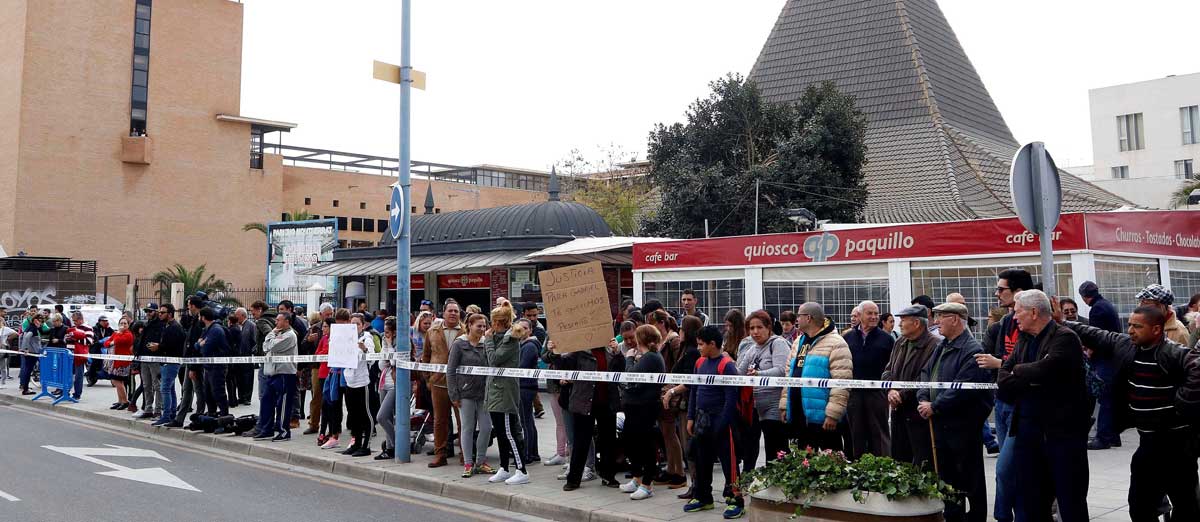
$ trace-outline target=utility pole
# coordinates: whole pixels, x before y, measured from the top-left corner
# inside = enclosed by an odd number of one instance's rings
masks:
[[[401,0],[401,40],[398,177],[403,204],[400,209],[402,222],[396,242],[397,252],[397,294],[396,305],[397,329],[395,354],[408,353],[411,351],[409,313],[411,309],[410,272],[410,234],[411,168],[410,154],[411,132],[410,124],[411,112],[410,107],[412,82],[411,49],[411,0]],[[410,370],[397,367],[395,382],[395,419],[396,447],[393,451],[397,462],[411,463],[411,446],[408,442],[410,431],[410,397],[411,393]]]

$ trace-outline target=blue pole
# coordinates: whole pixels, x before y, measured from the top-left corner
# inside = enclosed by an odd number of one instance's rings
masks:
[[[410,0],[401,0],[401,33],[399,152],[398,176],[404,203],[401,213],[403,221],[402,229],[396,241],[397,251],[397,322],[396,351],[407,353],[411,348],[409,313],[411,309],[410,272],[410,210],[409,206],[411,190],[410,167],[410,110],[411,88],[410,24],[411,20]],[[397,446],[394,452],[396,461],[403,463],[411,462],[409,437],[410,433],[410,400],[411,390],[410,371],[406,369],[396,369],[395,429]]]

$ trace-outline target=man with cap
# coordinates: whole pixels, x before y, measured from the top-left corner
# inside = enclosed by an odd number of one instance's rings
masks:
[[[161,416],[163,407],[160,378],[161,374],[161,363],[140,362],[140,371],[145,397],[143,410],[134,414],[134,418],[141,419],[157,419]],[[135,346],[135,355],[144,356],[157,356],[156,350],[150,350],[151,343],[160,343],[165,324],[158,316],[159,305],[150,302],[144,310],[148,319],[145,323],[144,329]]]
[[[1090,308],[1088,315],[1089,325],[1108,331],[1118,333],[1122,331],[1120,318],[1114,306],[1102,296],[1096,283],[1091,281],[1086,281],[1080,285],[1078,292],[1083,300]]]
[[[926,308],[929,312],[928,321],[930,322],[929,329],[935,336],[939,336],[939,326],[934,319],[932,310],[936,305],[930,296],[926,295],[919,295],[909,303],[913,305],[920,305]]]
[[[932,425],[939,466],[938,472],[941,479],[963,493],[970,509],[957,502],[947,502],[944,515],[947,522],[965,521],[984,522],[987,518],[987,501],[980,426],[992,408],[992,394],[982,390],[924,388],[917,391],[917,413]],[[928,382],[991,383],[991,374],[976,364],[975,355],[982,352],[982,347],[967,328],[970,311],[960,303],[944,303],[934,308],[935,317],[939,324],[942,337],[921,371],[919,380]]]
[[[1139,294],[1143,304],[1130,315],[1128,334],[1108,332],[1094,327],[1068,321],[1062,323],[1077,333],[1086,344],[1110,358],[1116,369],[1113,394],[1117,433],[1131,427],[1138,431],[1140,443],[1130,462],[1130,483],[1128,493],[1129,515],[1133,521],[1159,520],[1159,509],[1164,495],[1169,497],[1173,508],[1171,520],[1200,520],[1200,505],[1197,500],[1197,458],[1200,454],[1196,437],[1195,411],[1200,407],[1200,365],[1189,364],[1189,350],[1164,337],[1163,327],[1167,321],[1160,304]],[[1143,293],[1160,291],[1148,287]],[[1154,298],[1163,299],[1160,292]]]
[[[889,361],[880,378],[887,381],[910,382],[920,380],[920,374],[938,343],[938,339],[928,331],[928,309],[921,305],[912,305],[894,314],[900,319],[900,337],[894,344]],[[919,466],[932,460],[931,442],[927,422],[917,413],[917,392],[911,389],[892,389],[887,392],[887,400],[892,409],[891,416],[891,456],[898,461],[909,462]]]
[[[1082,522],[1088,519],[1087,501],[1088,481],[1087,435],[1090,427],[1091,399],[1085,380],[1082,345],[1078,336],[1070,329],[1053,321],[1051,300],[1041,290],[1024,290],[1014,297],[1014,317],[1021,332],[1017,345],[999,371],[998,397],[1013,405],[1010,430],[1001,451],[1000,463],[1010,462],[1009,469],[1021,471],[1012,496],[1016,501],[1016,521],[1048,520],[1055,500],[1061,522]]]
[[[1165,321],[1163,332],[1166,337],[1172,341],[1185,347],[1189,347],[1189,333],[1185,325],[1179,320],[1173,307],[1174,297],[1173,292],[1159,284],[1151,284],[1136,294],[1135,298],[1139,300],[1139,306],[1149,306],[1158,308],[1163,314]]]

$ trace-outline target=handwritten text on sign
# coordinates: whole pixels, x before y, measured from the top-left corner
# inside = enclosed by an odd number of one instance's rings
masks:
[[[539,276],[549,330],[553,336],[556,353],[565,353],[606,346],[612,335],[612,327],[607,288],[604,279],[602,266],[598,261],[540,272]]]

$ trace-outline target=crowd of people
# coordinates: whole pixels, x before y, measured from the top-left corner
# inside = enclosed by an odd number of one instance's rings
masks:
[[[737,476],[777,459],[794,447],[843,452],[851,460],[867,454],[888,456],[935,472],[964,496],[946,505],[945,520],[984,521],[990,511],[997,521],[1087,521],[1088,452],[1122,445],[1121,432],[1133,427],[1141,439],[1130,468],[1129,511],[1133,521],[1151,520],[1168,511],[1178,520],[1200,520],[1197,491],[1200,415],[1200,294],[1178,311],[1171,290],[1153,284],[1141,291],[1126,326],[1094,282],[1085,282],[1078,290],[1090,312],[1085,319],[1073,299],[1055,299],[1040,291],[1026,270],[1009,269],[999,273],[995,289],[997,311],[979,326],[961,294],[951,293],[940,303],[925,295],[890,315],[868,300],[855,307],[849,325],[837,325],[819,302],[780,312],[728,310],[721,325],[712,324],[693,291],[685,289],[675,312],[656,301],[621,303],[610,344],[560,355],[534,304],[500,301],[490,312],[448,300],[438,310],[427,300],[413,316],[410,341],[397,347],[397,317],[324,305],[307,317],[287,300],[273,312],[261,300],[224,316],[201,296],[191,297],[179,315],[170,304],[148,307],[145,321],[126,314],[113,331],[105,320],[89,328],[81,319],[31,310],[19,329],[0,330],[0,339],[22,352],[22,393],[43,346],[69,347],[82,356],[107,346],[114,353],[165,357],[328,354],[332,324],[355,324],[358,349],[365,353],[407,352],[412,361],[447,365],[446,373],[412,372],[410,383],[397,383],[394,363],[363,360],[353,368],[330,368],[327,363],[199,364],[105,362],[103,370],[117,389],[114,407],[169,428],[183,428],[191,412],[220,417],[259,394],[258,424],[243,437],[286,442],[307,416],[306,431],[322,448],[361,458],[375,454],[373,439],[379,438],[377,459],[393,458],[397,442],[394,413],[398,385],[411,386],[416,407],[431,412],[433,443],[427,467],[438,468],[457,460],[464,478],[489,474],[488,482],[516,485],[530,482],[529,465],[562,466],[563,491],[574,491],[591,480],[640,500],[674,489],[686,513],[714,509],[713,470],[718,463],[724,478],[724,519],[740,518],[746,510]],[[545,414],[537,380],[457,373],[462,366],[590,371],[997,384],[998,391],[955,388],[883,389],[756,386],[744,397],[739,387],[555,380],[544,383],[554,423],[555,454],[541,458],[536,420]],[[994,502],[989,511],[983,458],[997,457]],[[79,356],[73,389],[58,391],[78,397],[92,368]],[[495,441],[500,461],[489,464],[486,451]]]

